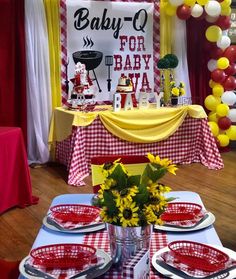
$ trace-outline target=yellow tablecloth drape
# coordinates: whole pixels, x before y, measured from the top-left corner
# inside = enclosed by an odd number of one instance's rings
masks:
[[[187,115],[194,118],[206,118],[207,116],[203,108],[198,105],[190,105],[188,106],[182,106],[175,108],[163,108],[155,109],[153,108],[142,110],[137,109],[125,111],[114,112],[110,109],[105,111],[96,111],[87,113],[71,111],[60,108],[55,109],[50,129],[49,142],[60,141],[70,135],[72,126],[89,126],[98,116],[107,130],[116,136],[127,141],[139,143],[148,143],[160,141],[165,139],[172,135],[179,127],[183,122]]]

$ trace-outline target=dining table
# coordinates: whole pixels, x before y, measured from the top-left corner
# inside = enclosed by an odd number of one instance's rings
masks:
[[[4,213],[4,212],[13,207],[17,206],[22,208],[29,205],[35,204],[38,202],[38,198],[32,195],[32,187],[29,167],[28,164],[26,151],[22,133],[21,128],[17,127],[0,127],[0,192],[1,199],[0,206],[0,214]]]
[[[110,249],[108,234],[106,229],[87,233],[68,233],[60,231],[54,231],[44,224],[40,229],[36,238],[33,244],[32,249],[42,246],[47,245],[65,243],[72,243],[76,244],[81,243],[93,246],[104,250],[109,253]],[[154,227],[151,237],[150,254],[151,258],[156,252],[165,247],[171,242],[184,240],[197,242],[222,247],[221,241],[214,227],[214,220],[206,226],[200,229],[181,232],[179,231],[171,231],[159,229]],[[79,204],[90,205],[94,195],[92,194],[66,194],[55,197],[53,200],[50,207],[62,204]],[[197,193],[189,191],[173,191],[166,194],[169,197],[174,197],[180,202],[187,202],[196,203],[202,206],[204,210],[208,210],[204,206],[202,199]],[[112,268],[104,274],[101,278],[122,278],[121,274]],[[153,279],[161,278],[152,266],[150,267],[150,278]],[[22,275],[20,275],[20,279],[27,278]],[[50,210],[44,215],[46,216],[50,211]]]
[[[50,127],[49,141],[52,152],[52,159],[66,166],[68,171],[68,175],[67,184],[75,186],[81,186],[85,184],[84,178],[91,174],[91,158],[98,156],[103,156],[116,154],[123,155],[135,155],[146,156],[148,152],[157,155],[163,158],[169,158],[174,164],[184,164],[201,163],[209,169],[217,170],[223,168],[224,166],[216,141],[209,127],[206,114],[202,106],[196,105],[192,105],[173,107],[166,107],[156,108],[152,105],[147,109],[140,109],[136,108],[126,111],[122,110],[117,112],[112,110],[112,106],[104,105],[106,106],[95,106],[92,111],[85,111],[71,110],[61,107],[55,108]]]

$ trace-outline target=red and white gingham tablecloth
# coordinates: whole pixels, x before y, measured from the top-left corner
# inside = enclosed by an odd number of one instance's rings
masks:
[[[223,162],[215,141],[206,119],[202,119],[186,117],[183,123],[175,133],[167,139],[159,142],[149,143],[135,143],[126,141],[118,138],[106,130],[98,116],[91,125],[84,127],[73,127],[71,136],[65,140],[56,144],[56,160],[67,166],[69,173],[68,180],[68,184],[76,186],[84,185],[83,179],[90,174],[90,163],[92,157],[100,155],[110,155],[114,154],[125,155],[145,155],[149,152],[158,155],[162,158],[169,158],[174,164],[190,164],[196,162],[201,163],[210,169],[220,169],[224,167]]]
[[[108,234],[106,230],[104,230],[99,232],[91,234],[85,235],[84,238],[83,243],[89,245],[102,249],[107,252],[109,253],[110,249],[109,239],[108,238]],[[166,233],[162,232],[153,232],[152,235],[151,239],[150,252],[150,259],[151,259],[154,253],[164,247],[168,245]],[[112,268],[102,276],[98,278],[107,279],[123,279],[122,275],[118,271],[113,268]],[[155,271],[150,262],[150,279],[154,279],[165,278],[158,276],[155,272]]]

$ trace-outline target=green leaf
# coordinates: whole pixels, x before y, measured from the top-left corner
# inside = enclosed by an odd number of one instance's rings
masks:
[[[170,198],[166,198],[166,201],[169,202],[173,201],[179,198],[171,197]]]
[[[141,175],[135,175],[128,177],[127,186],[131,187],[132,186],[137,185],[135,186],[139,186],[140,182]]]
[[[111,175],[110,174],[109,178],[112,178],[117,182],[116,189],[121,190],[125,188],[127,188],[127,174],[123,171],[122,167],[118,164]]]
[[[166,168],[160,168],[159,170],[153,171],[153,175],[152,173],[153,177],[153,181],[156,181],[161,178],[165,175],[167,171]]]
[[[140,185],[139,187],[139,191],[134,198],[134,202],[135,201],[137,205],[142,206],[146,204],[147,204],[147,203],[149,199],[149,193],[145,185]]]
[[[153,171],[150,165],[148,164],[147,164],[143,172],[141,179],[141,183],[143,184],[147,184],[150,179],[152,180],[152,175]]]
[[[104,199],[104,203],[109,210],[109,211],[111,214],[111,215],[115,214],[117,210],[116,205],[113,194],[110,192],[105,190],[103,194]]]

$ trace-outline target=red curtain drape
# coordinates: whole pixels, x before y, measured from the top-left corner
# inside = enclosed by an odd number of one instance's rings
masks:
[[[205,97],[211,93],[211,90],[209,86],[210,73],[207,67],[207,63],[209,60],[209,53],[211,46],[207,41],[205,35],[205,31],[209,25],[205,20],[197,20],[191,17],[190,19],[186,21],[187,31],[187,54],[189,74],[190,83],[192,98],[192,104],[198,104],[203,106]]]
[[[0,7],[0,126],[14,126],[21,127],[24,136],[25,144],[27,137],[27,113],[26,90],[26,69],[25,46],[24,14],[24,0],[1,0]]]

